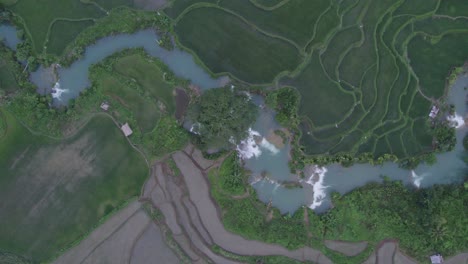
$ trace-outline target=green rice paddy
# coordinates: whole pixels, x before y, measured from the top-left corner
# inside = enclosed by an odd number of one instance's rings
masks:
[[[453,68],[461,66],[468,58],[468,21],[466,17],[466,1],[459,0],[403,1],[381,0],[307,1],[217,1],[175,1],[173,7],[167,10],[176,21],[175,30],[182,45],[192,50],[213,73],[229,72],[240,81],[273,87],[294,86],[301,94],[300,116],[302,136],[300,141],[308,155],[349,153],[356,155],[366,152],[373,153],[376,158],[386,154],[393,154],[401,159],[412,157],[431,151],[431,138],[427,120],[431,105],[441,102],[447,89],[447,78]],[[292,54],[290,46],[295,47],[301,61],[287,64],[278,54],[290,54],[286,57],[291,59]],[[254,54],[266,54],[263,40],[268,38],[275,55],[252,59]],[[277,40],[291,45],[277,45]]]
[[[120,130],[107,115],[98,115],[94,117],[74,135],[62,140],[58,140],[35,134],[24,127],[9,113],[0,108],[1,116],[5,118],[7,126],[6,135],[0,139],[0,198],[2,202],[0,213],[4,217],[0,217],[0,248],[4,251],[20,254],[41,262],[49,259],[93,228],[104,215],[108,212],[108,208],[114,208],[130,198],[139,194],[141,186],[148,175],[148,168],[142,156],[131,147]]]
[[[0,103],[2,97],[15,92],[18,91],[19,87],[17,80],[18,76],[17,77],[18,72],[21,67],[16,61],[12,52],[2,44],[0,42]]]
[[[201,56],[202,61],[215,73],[223,73],[228,72],[241,79],[251,83],[265,83],[269,82],[278,74],[283,71],[291,71],[297,67],[300,61],[300,56],[298,50],[291,44],[281,39],[268,36],[260,32],[238,17],[218,8],[212,8],[202,7],[194,9],[185,15],[182,20],[177,23],[175,29],[181,42]],[[204,30],[194,30],[194,24],[198,27]]]
[[[48,53],[60,56],[67,45],[74,40],[79,33],[84,29],[92,25],[93,20],[105,17],[111,9],[121,6],[133,6],[133,0],[92,1],[86,0],[46,0],[42,1],[30,0],[22,0],[16,1],[6,0],[2,0],[8,10],[10,10],[21,19],[27,33],[31,38],[35,52],[39,54]]]

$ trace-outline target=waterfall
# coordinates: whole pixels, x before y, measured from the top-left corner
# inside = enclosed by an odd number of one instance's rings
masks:
[[[457,128],[457,129],[463,127],[465,124],[464,118],[456,113],[453,115],[447,116],[447,120],[451,123],[451,126]]]
[[[326,189],[330,186],[325,186],[324,184],[324,180],[327,169],[324,167],[315,166],[311,175],[305,182],[313,187],[313,200],[311,204],[310,203],[309,208],[314,209],[320,206],[325,198],[326,196]],[[314,176],[318,177],[315,181]]]
[[[60,83],[61,82],[57,81],[54,86],[52,90],[52,97],[55,99],[61,100],[61,96],[63,92],[64,93],[68,92],[68,89],[61,89]]]

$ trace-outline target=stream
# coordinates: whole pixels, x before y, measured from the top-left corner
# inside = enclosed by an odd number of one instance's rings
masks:
[[[246,168],[252,172],[251,183],[257,192],[259,199],[276,207],[283,213],[292,213],[302,206],[307,206],[319,213],[330,209],[330,193],[336,191],[343,194],[371,182],[382,182],[382,174],[393,180],[401,180],[404,184],[418,188],[428,187],[437,184],[445,184],[461,182],[468,169],[463,159],[464,151],[462,140],[468,130],[464,124],[457,129],[457,145],[453,151],[436,155],[437,163],[432,166],[422,164],[412,171],[399,168],[397,164],[388,162],[380,166],[373,166],[369,164],[357,164],[347,168],[334,164],[324,167],[310,166],[305,170],[306,176],[304,180],[290,173],[288,165],[290,145],[276,146],[269,141],[272,136],[273,131],[281,128],[274,119],[275,113],[266,107],[259,107],[258,117],[250,132],[250,137],[246,139],[238,146],[238,150],[244,161]],[[124,49],[142,47],[149,54],[162,60],[177,76],[188,79],[203,90],[222,86],[229,82],[229,78],[225,77],[214,79],[200,66],[196,62],[190,53],[177,48],[171,51],[165,50],[157,45],[158,35],[152,30],[144,30],[131,34],[121,34],[103,38],[86,48],[84,56],[65,69],[57,65],[58,80],[52,75],[54,71],[40,67],[38,71],[31,74],[31,79],[38,87],[40,93],[52,93],[54,104],[61,105],[78,96],[80,92],[89,87],[88,70],[91,65],[97,63],[112,54]],[[463,76],[458,79],[449,92],[448,101],[454,104],[458,116],[462,117],[466,116],[466,92],[463,87],[468,86],[468,76]],[[14,28],[7,25],[0,25],[0,39],[4,39],[10,48],[14,48],[19,41]],[[295,182],[298,186],[289,189],[280,182]],[[259,106],[263,106],[263,99],[257,96],[252,98]]]

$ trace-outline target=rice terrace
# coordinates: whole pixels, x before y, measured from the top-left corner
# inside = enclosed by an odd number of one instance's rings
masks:
[[[295,263],[443,263],[468,264],[468,0],[9,0],[0,0],[0,263],[268,263],[272,264]]]

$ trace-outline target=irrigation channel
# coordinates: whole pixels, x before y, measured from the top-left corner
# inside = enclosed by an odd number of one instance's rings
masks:
[[[437,155],[437,164],[430,166],[423,164],[412,170],[406,170],[391,162],[378,166],[367,164],[357,164],[346,168],[338,164],[333,164],[325,167],[309,166],[305,171],[305,178],[301,179],[296,175],[290,173],[288,166],[290,145],[286,143],[281,145],[270,143],[273,131],[280,128],[274,118],[275,114],[272,110],[265,107],[261,97],[256,96],[252,98],[259,107],[258,117],[248,136],[237,148],[245,163],[245,167],[252,172],[251,183],[257,192],[259,199],[276,207],[283,213],[293,212],[302,206],[308,206],[318,212],[323,212],[330,208],[330,193],[336,191],[343,194],[371,182],[382,182],[384,175],[393,180],[400,180],[411,188],[423,188],[438,184],[445,184],[461,182],[468,168],[463,160],[464,150],[462,142],[464,135],[468,131],[461,117],[457,133],[457,145],[453,151]],[[31,79],[38,87],[39,92],[51,92],[54,87],[53,99],[56,104],[65,104],[89,86],[88,71],[89,67],[114,53],[127,48],[143,47],[149,54],[162,60],[178,76],[188,79],[203,90],[218,87],[226,83],[226,77],[214,79],[201,67],[195,63],[193,56],[189,53],[179,49],[169,51],[157,46],[157,34],[151,30],[143,30],[132,34],[121,34],[104,38],[86,48],[84,56],[67,68],[58,68],[58,79],[48,78],[47,69],[41,68],[36,72],[31,74]],[[468,76],[461,76],[451,88],[447,100],[454,104],[458,118],[466,115],[466,92],[463,88],[468,85]],[[10,47],[18,41],[13,27],[4,25],[0,29],[0,38],[5,38]]]

